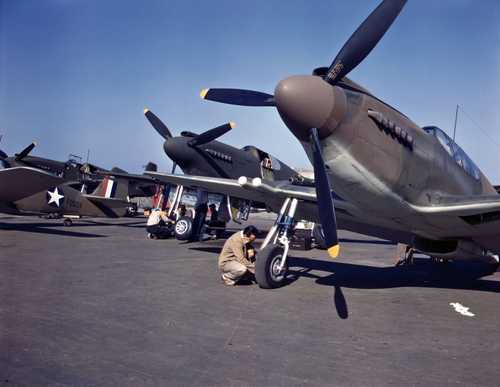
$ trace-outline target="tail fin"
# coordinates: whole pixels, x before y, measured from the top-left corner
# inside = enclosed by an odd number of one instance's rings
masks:
[[[92,194],[92,195],[99,196],[106,198],[126,199],[129,194],[129,184],[128,180],[122,179],[114,179],[110,177],[106,176],[101,182]]]
[[[128,172],[118,167],[113,167],[111,170],[111,172],[122,173],[128,173]]]
[[[158,169],[157,164],[154,163],[150,161],[145,167],[145,171],[150,172],[157,172]]]

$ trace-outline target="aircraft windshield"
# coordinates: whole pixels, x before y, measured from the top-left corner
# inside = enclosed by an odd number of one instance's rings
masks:
[[[446,150],[450,157],[454,159],[457,164],[462,168],[471,176],[478,180],[480,179],[480,172],[478,168],[474,163],[468,156],[444,131],[437,127],[432,126],[422,128],[429,134],[435,136],[443,148]]]

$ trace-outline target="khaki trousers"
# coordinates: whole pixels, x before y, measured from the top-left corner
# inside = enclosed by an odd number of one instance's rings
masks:
[[[246,272],[248,270],[246,266],[236,261],[230,261],[223,264],[220,268],[221,275],[224,282],[229,285],[234,285]]]

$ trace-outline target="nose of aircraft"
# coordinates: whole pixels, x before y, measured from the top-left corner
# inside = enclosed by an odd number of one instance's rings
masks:
[[[279,82],[275,90],[275,95],[276,105],[280,115],[285,123],[295,136],[300,140],[307,140],[309,137],[309,130],[312,128],[318,128],[321,139],[327,136],[336,128],[343,117],[347,107],[345,94],[342,89],[330,85],[324,81],[321,77],[315,76],[292,76]]]
[[[183,166],[188,162],[189,156],[187,153],[188,149],[187,148],[186,139],[182,137],[172,137],[164,142],[163,147],[165,152],[170,159],[181,166]]]

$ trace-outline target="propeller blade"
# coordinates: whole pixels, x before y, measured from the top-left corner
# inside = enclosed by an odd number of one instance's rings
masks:
[[[174,161],[173,163],[171,173],[172,174],[174,174],[176,169],[177,165]]]
[[[30,154],[29,153],[35,148],[36,144],[37,146],[36,142],[32,142],[31,144],[24,149],[19,153],[15,155],[15,159],[16,161],[20,161]]]
[[[173,137],[170,131],[166,125],[153,113],[148,109],[147,108],[143,110],[146,117],[150,123],[159,134],[166,140]]]
[[[223,135],[228,132],[236,126],[236,124],[232,122],[228,123],[204,132],[196,136],[188,142],[188,146],[195,146],[202,145],[215,140]]]
[[[243,106],[276,106],[273,94],[272,95],[256,91],[237,89],[205,89],[201,91],[200,95],[202,99],[228,104]]]
[[[312,146],[313,154],[315,184],[319,215],[329,255],[333,258],[337,257],[340,251],[337,230],[337,225],[332,192],[321,150],[318,131],[315,127],[310,132],[310,141]]]
[[[342,48],[330,66],[327,74],[325,80],[333,86],[356,67],[360,63],[365,59],[382,38],[406,4],[407,0],[384,0],[365,20],[352,35]]]

